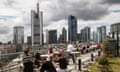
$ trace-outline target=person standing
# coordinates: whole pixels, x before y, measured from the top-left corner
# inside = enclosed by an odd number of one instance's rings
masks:
[[[41,58],[40,47],[39,50],[35,55],[35,59],[34,63],[37,67],[38,69],[40,66],[40,62]]]
[[[33,72],[33,66],[32,57],[29,53],[29,50],[25,50],[27,51],[24,51],[23,60],[24,69],[23,72]]]
[[[51,45],[48,45],[48,54],[52,54],[53,53],[53,49],[52,49]]]
[[[50,56],[49,57],[50,61],[52,61],[53,51],[53,49],[49,44],[48,49],[48,53]]]
[[[73,62],[74,63],[75,63],[74,54],[73,56],[72,52],[74,48],[74,46],[73,46],[71,41],[68,41],[67,49],[68,55],[68,59],[71,58],[72,58]],[[69,63],[69,60],[68,61]]]

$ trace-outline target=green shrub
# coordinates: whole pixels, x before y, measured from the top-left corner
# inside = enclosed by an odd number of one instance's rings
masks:
[[[104,56],[100,57],[100,59],[98,61],[99,65],[109,65],[108,59],[105,57]]]

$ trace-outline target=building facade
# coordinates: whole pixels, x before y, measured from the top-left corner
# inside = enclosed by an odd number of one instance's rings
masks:
[[[43,12],[41,11],[39,11],[39,2],[37,5],[37,12],[34,11],[36,10],[32,10],[31,13],[31,32],[32,34],[31,33],[32,37],[32,46],[39,46],[43,45]]]
[[[13,37],[14,35],[13,43],[16,45],[20,44],[24,44],[24,27],[22,26],[15,26],[14,29],[14,33]]]
[[[49,44],[49,33],[47,29],[46,32],[46,44]]]
[[[77,37],[77,18],[74,16],[70,15],[69,17],[68,15],[68,40],[74,41],[78,40],[76,39]]]
[[[82,38],[80,37],[82,36],[81,33],[77,33],[77,40],[80,41],[81,41]]]
[[[92,40],[95,42],[97,42],[97,35],[96,31],[93,31]]]
[[[116,40],[117,40],[117,42],[119,45],[120,47],[120,23],[115,23],[117,24],[112,24],[110,29],[111,35],[112,33],[112,38]]]
[[[67,37],[67,32],[65,28],[63,28],[62,31],[62,43],[66,43]]]
[[[90,32],[90,27],[86,27],[82,29],[81,32],[81,38],[82,40],[80,41],[84,42],[88,42],[90,39],[91,32],[90,34],[91,30]]]
[[[49,33],[49,44],[56,43],[57,43],[57,30],[50,30]]]
[[[32,45],[32,40],[31,36],[28,36],[27,39],[27,47],[31,47]]]
[[[98,38],[98,43],[102,43],[106,38],[106,26],[102,26],[97,28],[98,35],[96,36],[98,36],[97,40]]]

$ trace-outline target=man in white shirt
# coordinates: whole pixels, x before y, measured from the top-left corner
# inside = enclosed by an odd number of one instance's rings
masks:
[[[73,55],[72,52],[74,48],[71,41],[68,41],[67,49],[68,55],[68,59],[71,58],[72,58],[73,62],[74,64],[75,62],[75,60]]]

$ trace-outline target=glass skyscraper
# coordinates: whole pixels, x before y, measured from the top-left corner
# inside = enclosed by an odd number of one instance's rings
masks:
[[[102,43],[106,38],[106,26],[102,26],[97,28],[98,34],[98,43]]]
[[[90,39],[90,35],[91,35],[90,31],[90,27],[84,27],[81,31],[81,35],[83,43],[84,42],[88,42]]]
[[[50,30],[49,33],[49,44],[56,43],[57,43],[57,30]]]
[[[69,15],[68,18],[68,40],[75,41],[77,40],[77,18],[75,16]]]

